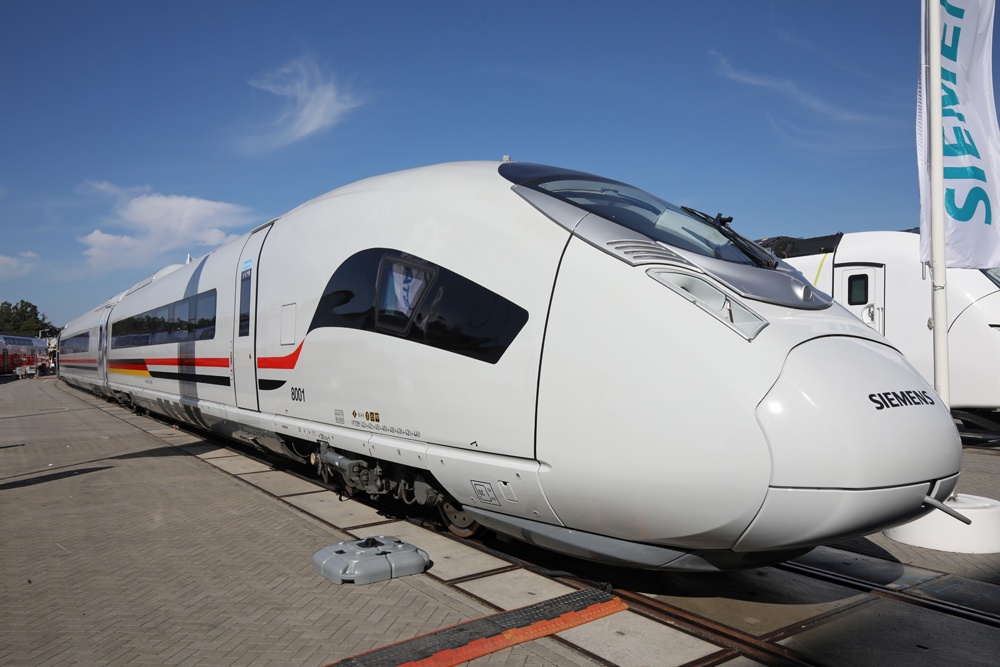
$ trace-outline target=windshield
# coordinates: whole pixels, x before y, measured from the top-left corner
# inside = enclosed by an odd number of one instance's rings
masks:
[[[992,268],[990,269],[981,269],[982,273],[986,275],[997,287],[1000,287],[1000,268]]]
[[[507,162],[500,166],[499,175],[518,185],[543,192],[669,245],[703,255],[731,262],[752,265],[767,265],[771,263],[770,255],[761,249],[757,252],[752,243],[728,228],[720,229],[709,217],[703,218],[686,211],[633,186],[583,172],[561,169],[539,164]]]
[[[744,264],[754,264],[753,260],[715,226],[633,186],[600,179],[557,178],[536,184],[538,188],[596,214],[670,245],[711,257]]]

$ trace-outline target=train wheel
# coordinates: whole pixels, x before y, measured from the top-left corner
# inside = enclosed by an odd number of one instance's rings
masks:
[[[443,521],[451,533],[459,537],[466,538],[471,538],[481,533],[484,529],[479,523],[475,521],[469,513],[458,508],[449,501],[438,506],[439,511]]]

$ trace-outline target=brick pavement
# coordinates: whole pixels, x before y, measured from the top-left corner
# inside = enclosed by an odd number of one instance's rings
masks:
[[[319,548],[346,536],[163,441],[191,442],[185,433],[156,438],[132,425],[142,422],[126,411],[72,389],[62,389],[54,378],[0,384],[0,655],[0,666],[111,665],[321,665],[393,642],[492,613],[489,609],[423,575],[360,586],[334,586],[311,571],[311,555]],[[587,665],[593,663],[548,638],[477,659],[474,665]]]
[[[175,447],[200,442],[198,437],[145,418],[47,379],[0,385],[0,589],[0,666],[89,664],[238,665],[318,665],[486,614],[491,610],[424,575],[360,587],[335,587],[311,572],[311,554],[345,535]],[[901,545],[878,535],[853,541],[847,549],[997,584],[1000,558],[950,554]],[[551,640],[543,639],[477,659],[474,665],[588,665],[586,658]],[[989,451],[966,450],[961,492],[996,497],[1000,455]],[[255,472],[261,478],[279,473]]]

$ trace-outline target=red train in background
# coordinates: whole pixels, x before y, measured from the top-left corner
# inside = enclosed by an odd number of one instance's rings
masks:
[[[48,374],[49,370],[48,348],[46,342],[40,338],[15,334],[0,333],[0,374],[14,373],[18,367],[34,367],[38,375]]]

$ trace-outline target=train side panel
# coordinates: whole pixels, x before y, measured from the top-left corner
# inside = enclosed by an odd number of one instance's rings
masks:
[[[260,261],[257,341],[261,412],[344,426],[389,436],[482,452],[530,459],[534,457],[534,414],[539,360],[547,309],[559,259],[569,234],[525,203],[494,173],[448,165],[432,174],[435,185],[414,174],[398,177],[398,187],[369,191],[355,187],[347,194],[325,198],[292,212],[275,224],[266,241]],[[417,282],[437,276],[420,300],[428,321],[416,321],[408,332],[385,327],[369,313],[372,297],[391,273],[390,262],[413,267]],[[516,334],[503,349],[490,346],[490,336],[507,335],[516,328]],[[463,187],[447,187],[451,170]]]
[[[1000,409],[1000,290],[976,300],[958,314],[949,330],[949,354],[952,371],[951,398],[953,406],[980,409]]]
[[[107,309],[101,308],[89,312],[69,322],[64,328],[59,337],[59,377],[68,383],[82,389],[99,393],[103,392],[106,386],[100,353],[100,323]]]
[[[577,238],[572,240],[564,258],[553,300],[541,375],[538,417],[538,457],[543,466],[542,485],[557,514],[568,527],[628,540],[701,548],[728,548],[746,527],[764,501],[770,473],[768,446],[755,420],[755,408],[779,373],[784,356],[762,343],[767,328],[751,343],[684,298],[645,275],[645,267],[631,268]]]
[[[225,407],[234,405],[230,352],[234,317],[235,283],[233,277],[239,251],[238,242],[223,246],[209,254],[122,298],[112,313],[108,371],[110,389],[128,394],[136,403],[146,408],[203,426],[214,425],[200,417],[197,407],[203,403],[217,408],[213,411],[221,417]],[[133,323],[151,317],[161,320],[161,316],[188,321],[186,326],[176,322],[165,330],[145,330]],[[214,302],[213,317],[196,321],[198,303]]]

